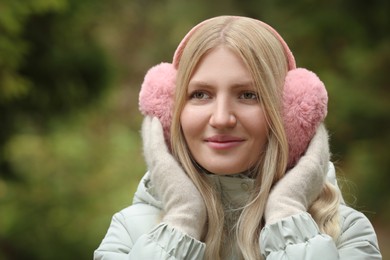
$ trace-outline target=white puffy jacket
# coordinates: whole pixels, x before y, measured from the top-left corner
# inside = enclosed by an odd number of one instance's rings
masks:
[[[114,215],[111,224],[105,237],[98,248],[94,253],[94,259],[110,259],[114,260],[127,259],[203,259],[205,250],[206,244],[178,231],[164,223],[160,223],[162,204],[155,197],[152,183],[151,185],[148,172],[142,179],[134,196],[133,204]],[[335,243],[331,237],[325,234],[321,234],[317,225],[308,212],[289,217],[271,225],[266,225],[262,230],[260,236],[261,252],[264,259],[341,259],[345,260],[362,259],[381,259],[376,234],[369,220],[361,213],[341,203],[340,207],[341,225],[341,235]],[[249,195],[250,188],[253,184],[252,179],[210,175],[216,186],[230,198],[236,200]],[[238,259],[234,247],[224,248],[227,253],[226,259]],[[336,185],[334,166],[330,164],[328,175],[328,179]]]

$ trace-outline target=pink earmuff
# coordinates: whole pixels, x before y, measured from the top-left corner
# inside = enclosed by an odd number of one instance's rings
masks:
[[[296,68],[295,60],[293,55],[288,46],[280,35],[270,26],[260,21],[256,20],[271,31],[283,45],[288,62],[289,71],[286,77],[283,92],[283,120],[289,146],[289,157],[288,168],[294,166],[297,161],[305,151],[318,126],[326,118],[328,96],[324,85],[318,77],[312,72],[302,68]],[[147,73],[142,84],[139,96],[139,108],[142,114],[158,117],[163,126],[165,139],[169,145],[170,137],[170,127],[172,119],[173,103],[176,79],[177,68],[183,51],[188,41],[195,31],[205,23],[214,18],[202,22],[191,29],[183,39],[176,50],[173,59],[173,63],[162,63],[151,68]]]

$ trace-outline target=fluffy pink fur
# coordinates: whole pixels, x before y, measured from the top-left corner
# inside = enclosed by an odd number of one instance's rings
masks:
[[[285,129],[289,145],[289,161],[288,166],[291,167],[296,163],[300,156],[304,153],[318,126],[324,119],[327,113],[327,106],[328,96],[324,85],[318,77],[312,72],[302,68],[300,68],[289,71],[286,77],[285,82],[283,98],[283,113]]]
[[[168,145],[169,144],[170,136],[170,126],[172,119],[173,104],[177,70],[169,63],[162,63],[155,66],[150,69],[145,76],[139,95],[139,108],[142,114],[153,116],[159,118],[164,130],[164,135]]]

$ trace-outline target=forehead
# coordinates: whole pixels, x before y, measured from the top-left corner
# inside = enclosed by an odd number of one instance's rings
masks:
[[[248,68],[246,64],[240,56],[235,52],[229,48],[225,46],[219,46],[212,49],[203,56],[196,65],[191,77],[190,76],[190,81],[201,81],[207,79],[218,79],[222,77],[226,77],[240,81],[251,81],[252,77]]]

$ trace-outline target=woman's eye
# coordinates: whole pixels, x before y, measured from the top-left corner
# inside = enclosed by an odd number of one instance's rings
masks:
[[[242,99],[250,99],[255,100],[255,99],[257,100],[258,99],[258,95],[256,93],[252,92],[245,92],[241,94],[240,97]]]
[[[209,97],[210,96],[206,93],[202,91],[196,91],[194,92],[190,95],[191,100],[192,99],[208,99]]]

